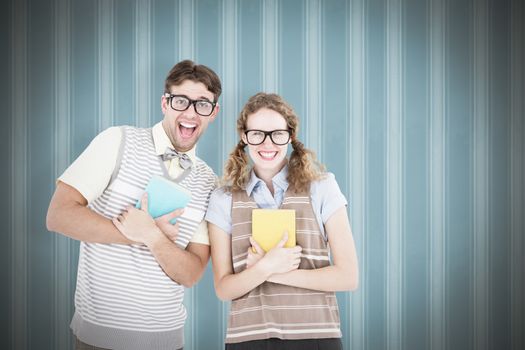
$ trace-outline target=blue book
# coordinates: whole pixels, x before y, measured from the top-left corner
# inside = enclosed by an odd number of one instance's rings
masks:
[[[154,218],[167,214],[177,209],[186,207],[191,199],[191,193],[180,185],[161,176],[153,176],[144,190],[148,193],[148,213]],[[139,199],[135,207],[141,209],[141,199]],[[173,218],[170,222],[173,224],[177,221]]]

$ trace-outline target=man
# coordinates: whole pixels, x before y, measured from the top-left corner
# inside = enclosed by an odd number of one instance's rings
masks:
[[[165,92],[161,98],[163,121],[148,129],[125,126],[110,128],[100,133],[59,179],[47,215],[47,229],[81,241],[75,299],[75,312],[71,325],[76,341],[76,348],[137,349],[182,349],[186,310],[182,304],[185,287],[193,286],[201,277],[209,258],[209,244],[206,225],[203,219],[211,192],[215,186],[216,176],[204,162],[195,156],[195,144],[219,111],[218,99],[221,93],[220,79],[210,68],[186,60],[177,64],[171,69],[165,82]],[[193,197],[184,211],[176,211],[154,220],[160,230],[125,236],[111,222],[140,199],[149,180],[153,175],[160,175],[178,183],[190,191]],[[176,217],[178,224],[172,225],[168,222]]]

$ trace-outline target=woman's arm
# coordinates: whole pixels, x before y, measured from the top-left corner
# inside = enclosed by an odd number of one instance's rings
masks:
[[[270,277],[268,281],[281,284],[322,291],[340,291],[355,290],[358,285],[358,264],[355,246],[345,206],[335,211],[325,224],[325,230],[327,234],[330,247],[333,265],[317,269],[308,270],[304,269],[300,269],[280,274],[275,274]]]
[[[287,234],[278,245],[267,253],[263,258],[259,260],[251,267],[235,275],[232,264],[231,236],[212,223],[208,223],[208,228],[211,247],[211,253],[214,276],[214,283],[217,296],[222,300],[232,300],[240,297],[246,294],[259,285],[266,281],[268,277],[275,273],[283,273],[297,268],[300,261],[300,257],[301,247],[287,248],[283,247],[287,239]]]

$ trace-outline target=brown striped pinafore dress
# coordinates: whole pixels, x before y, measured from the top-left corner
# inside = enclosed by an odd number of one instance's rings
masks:
[[[335,293],[318,291],[265,282],[247,294],[231,302],[231,306],[225,343],[235,343],[268,338],[297,339],[341,338],[339,311]],[[281,208],[296,210],[296,241],[303,248],[299,269],[311,269],[320,268],[330,265],[328,246],[321,232],[310,201],[309,193],[293,193],[290,188],[285,194]],[[239,273],[246,268],[247,249],[250,245],[252,209],[258,208],[256,202],[243,191],[232,191],[232,261],[235,273]]]

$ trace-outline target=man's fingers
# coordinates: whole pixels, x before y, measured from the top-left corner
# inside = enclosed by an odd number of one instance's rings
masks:
[[[148,195],[146,191],[142,196],[141,199],[141,210],[148,212]]]
[[[178,234],[179,230],[179,224],[177,221],[174,225],[168,222],[166,223],[171,226],[169,227],[161,226],[161,228],[165,228],[165,230],[163,231],[170,239],[175,240]]]
[[[175,218],[176,218],[180,217],[183,213],[184,212],[184,208],[180,208],[161,216],[158,218],[156,219],[159,220],[169,222]]]
[[[122,223],[118,220],[118,216],[117,218],[113,218],[112,221],[116,228],[120,231],[122,231]]]

